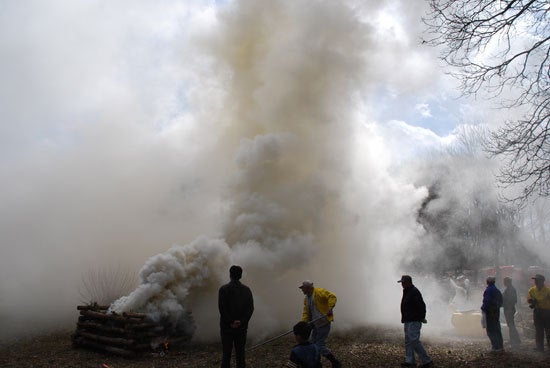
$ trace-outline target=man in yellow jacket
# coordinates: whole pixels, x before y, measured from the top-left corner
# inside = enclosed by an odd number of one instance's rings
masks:
[[[533,315],[536,332],[535,341],[536,339],[536,346],[535,350],[542,352],[544,351],[544,336],[546,333],[546,339],[548,347],[550,348],[550,288],[545,286],[545,276],[538,274],[531,278],[534,279],[535,285],[528,290],[528,301],[530,308],[534,309]]]
[[[305,296],[302,316],[302,320],[311,323],[313,328],[312,335],[313,343],[317,345],[321,354],[331,362],[333,368],[340,368],[341,364],[327,347],[326,342],[331,327],[331,323],[334,319],[333,314],[333,309],[336,303],[337,299],[335,294],[325,289],[314,287],[313,282],[309,280],[305,280],[300,287]]]

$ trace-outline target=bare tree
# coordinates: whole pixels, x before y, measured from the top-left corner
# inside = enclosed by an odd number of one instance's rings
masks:
[[[453,156],[468,156],[472,158],[476,158],[478,161],[482,161],[487,158],[483,151],[483,149],[487,144],[490,133],[486,125],[480,124],[473,125],[462,125],[457,127],[455,135],[456,135],[456,140],[453,144],[446,148],[447,153]]]
[[[550,233],[550,200],[545,199],[536,202],[531,205],[526,207],[523,212],[523,226],[528,230],[530,235],[534,242],[543,246],[548,245],[548,237]]]
[[[520,184],[523,190],[514,200],[524,201],[536,195],[550,196],[550,60],[550,8],[547,0],[429,0],[430,12],[424,20],[433,38],[423,41],[441,50],[441,59],[454,68],[452,74],[460,79],[463,94],[474,95],[484,89],[492,99],[498,97],[502,107],[522,111],[522,119],[506,121],[503,127],[493,132],[487,149],[491,154],[502,156],[504,164],[499,176],[499,181],[506,186]]]

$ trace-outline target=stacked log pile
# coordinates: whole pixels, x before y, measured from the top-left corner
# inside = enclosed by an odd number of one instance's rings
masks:
[[[107,312],[108,307],[94,304],[86,306],[76,306],[80,313],[76,330],[72,337],[73,345],[79,347],[101,351],[127,357],[132,357],[148,352],[165,352],[169,347],[179,346],[189,340],[190,336],[179,336],[169,323],[160,323],[152,320],[144,313],[127,313],[119,314]]]

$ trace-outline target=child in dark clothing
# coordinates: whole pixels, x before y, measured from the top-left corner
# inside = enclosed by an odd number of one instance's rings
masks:
[[[300,321],[293,327],[293,331],[297,345],[292,348],[289,360],[285,366],[289,368],[322,368],[321,361],[321,357],[319,349],[316,345],[309,342],[309,338],[311,334],[312,328],[308,322]]]

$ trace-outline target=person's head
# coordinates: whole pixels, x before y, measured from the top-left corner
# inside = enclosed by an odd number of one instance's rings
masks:
[[[540,288],[544,287],[545,279],[545,277],[544,276],[540,274],[536,274],[532,279],[534,280],[535,284],[536,287],[540,289]]]
[[[504,277],[503,282],[506,287],[508,287],[512,285],[512,281],[511,277]]]
[[[396,282],[403,284],[402,285],[402,286],[404,289],[412,286],[412,277],[408,275],[402,275],[401,279]]]
[[[313,287],[313,282],[310,280],[306,280],[302,282],[302,283],[299,287],[305,295],[310,295],[313,291],[314,285]]]
[[[310,337],[312,329],[312,327],[309,323],[304,321],[299,321],[293,328],[293,332],[297,343],[302,343],[308,341]]]
[[[494,285],[496,281],[496,278],[493,276],[488,276],[486,279],[486,284],[489,285]]]
[[[231,281],[232,280],[240,280],[242,276],[242,273],[243,271],[241,267],[236,265],[232,265],[234,266],[231,266],[229,272]]]

